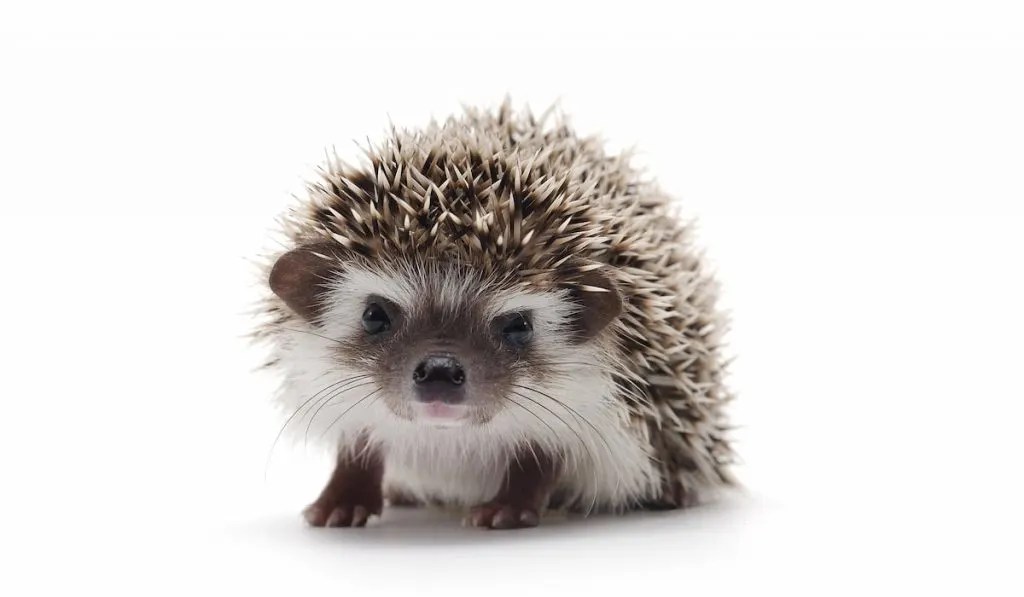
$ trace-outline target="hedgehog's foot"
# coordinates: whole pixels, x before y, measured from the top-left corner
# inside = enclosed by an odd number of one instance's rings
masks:
[[[370,454],[355,458],[343,453],[339,457],[332,476],[316,501],[304,510],[303,515],[308,524],[315,527],[361,527],[366,525],[370,517],[382,514],[383,500],[381,483],[383,474],[383,463],[377,454]]]
[[[555,485],[560,466],[551,458],[536,449],[519,455],[511,460],[503,485],[494,499],[472,509],[465,521],[475,527],[489,529],[516,529],[534,527],[539,524],[541,512]]]
[[[515,505],[502,504],[501,502],[491,502],[472,509],[467,519],[468,523],[475,527],[494,529],[513,529],[534,527],[539,525],[539,515],[537,509]]]
[[[349,504],[323,505],[319,503],[314,503],[305,509],[303,514],[308,524],[315,527],[364,527],[371,515],[380,515],[380,509],[373,510],[374,506],[355,505]]]

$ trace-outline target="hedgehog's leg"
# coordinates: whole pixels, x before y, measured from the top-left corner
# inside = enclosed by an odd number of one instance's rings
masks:
[[[540,514],[557,482],[561,467],[556,460],[538,449],[521,453],[511,460],[501,488],[495,497],[488,502],[472,509],[467,521],[475,527],[494,529],[511,529],[533,527],[539,524]]]
[[[365,526],[369,517],[381,514],[383,506],[382,484],[384,467],[383,459],[377,450],[368,448],[362,443],[354,449],[344,449],[340,451],[333,474],[316,501],[305,509],[304,516],[307,522],[313,527],[358,527]]]

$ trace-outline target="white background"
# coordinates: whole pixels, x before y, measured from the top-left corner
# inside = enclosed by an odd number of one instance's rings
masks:
[[[701,3],[703,7],[637,1],[573,6],[519,0],[501,3],[302,3],[271,9],[252,3],[41,2],[0,8],[0,338],[0,563],[1,594],[316,594],[561,595],[880,594],[1022,594],[1021,462],[1024,220],[1024,17],[1012,2]],[[506,95],[540,109],[558,98],[580,131],[603,133],[612,148],[637,145],[644,165],[702,221],[701,241],[720,272],[733,325],[735,411],[747,496],[693,512],[557,525],[521,533],[482,533],[422,515],[397,516],[362,532],[313,532],[297,518],[326,475],[326,461],[315,454],[280,446],[265,466],[278,421],[270,403],[271,380],[251,372],[258,358],[243,341],[255,278],[247,259],[266,246],[273,220],[331,144],[350,154],[353,139],[378,138],[389,120],[411,127],[469,104],[495,105]]]

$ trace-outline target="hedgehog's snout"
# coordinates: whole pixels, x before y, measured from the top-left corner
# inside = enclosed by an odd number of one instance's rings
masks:
[[[422,402],[441,402],[445,404],[458,404],[463,402],[465,398],[464,385],[466,378],[465,369],[456,357],[449,355],[430,355],[421,361],[414,370],[412,377],[415,387],[417,399]]]

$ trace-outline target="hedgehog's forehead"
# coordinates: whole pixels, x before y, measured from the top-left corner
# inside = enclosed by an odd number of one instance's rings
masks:
[[[485,276],[474,268],[438,262],[423,264],[382,264],[372,266],[352,264],[346,267],[337,282],[338,289],[351,300],[362,301],[371,296],[380,296],[393,302],[406,311],[411,312],[429,306],[455,312],[471,307],[489,317],[515,311],[558,308],[565,307],[566,291],[551,288],[545,289],[524,284],[509,276]]]

